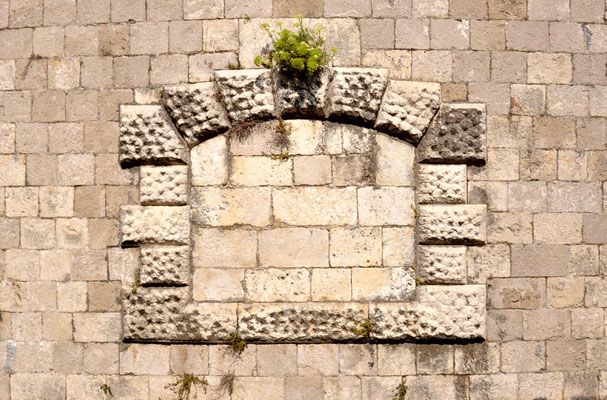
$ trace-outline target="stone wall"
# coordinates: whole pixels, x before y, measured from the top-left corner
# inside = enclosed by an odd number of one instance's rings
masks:
[[[607,342],[605,336],[607,297],[607,185],[607,33],[604,0],[0,0],[0,361],[0,399],[106,399],[102,386],[121,399],[176,399],[169,386],[186,372],[206,378],[210,387],[199,399],[392,399],[404,376],[408,386],[407,399],[607,399]],[[258,26],[263,22],[286,21],[300,12],[312,26],[323,26],[330,45],[339,49],[324,92],[302,110],[285,101],[262,71],[231,71],[232,67],[254,68],[253,58],[267,41]],[[438,93],[443,105],[418,113],[410,93]],[[374,89],[345,102],[353,80],[370,73]],[[287,117],[288,143],[275,141],[275,121],[257,122],[277,115],[277,109]],[[250,342],[240,355],[227,344],[236,332]],[[367,319],[378,325],[368,339],[356,333]],[[252,106],[243,109],[237,100],[249,92]],[[452,126],[464,127],[467,134],[454,140]],[[304,264],[298,242],[317,246],[306,250]],[[372,220],[364,218],[366,204],[374,207]],[[486,124],[474,119],[486,108]],[[402,118],[400,108],[416,118]]]

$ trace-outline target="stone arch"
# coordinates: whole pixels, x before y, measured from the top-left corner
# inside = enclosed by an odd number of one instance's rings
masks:
[[[288,81],[265,70],[216,71],[214,82],[166,87],[162,93],[162,105],[121,105],[120,161],[124,167],[141,166],[140,190],[141,205],[121,207],[121,241],[124,246],[140,246],[137,272],[140,284],[125,298],[124,339],[138,341],[223,342],[237,329],[246,340],[265,342],[355,341],[359,339],[352,329],[369,318],[377,327],[376,340],[476,340],[485,337],[485,286],[466,284],[466,246],[485,243],[486,205],[467,204],[467,165],[483,164],[486,157],[484,104],[440,104],[440,84],[390,80],[386,69],[332,68],[311,85]],[[267,133],[273,130],[278,115],[292,127],[308,126],[297,135],[313,149],[286,157],[317,155],[316,149],[329,133],[341,129],[341,140],[356,131],[362,140],[372,138],[372,150],[357,158],[397,178],[404,164],[395,161],[411,148],[411,164],[416,167],[415,179],[411,181],[411,212],[416,232],[414,265],[417,271],[415,294],[403,282],[413,279],[403,268],[388,276],[384,295],[362,301],[286,302],[203,298],[194,294],[193,267],[196,263],[191,233],[203,206],[216,202],[227,207],[236,201],[251,220],[210,221],[206,210],[206,226],[257,225],[260,214],[255,206],[264,200],[228,194],[234,176],[225,158],[235,156],[225,134],[246,131],[258,139],[253,155],[261,160],[279,160],[282,154],[272,150]],[[360,213],[360,186],[383,189],[375,174],[371,180],[355,181],[356,213]],[[318,155],[350,157],[342,146],[335,155],[323,149]],[[208,171],[197,171],[201,157],[208,162]],[[238,243],[246,238],[231,237],[223,242]],[[278,216],[279,227],[293,225]],[[197,190],[197,181],[214,189]],[[369,202],[374,204],[385,200],[374,195]],[[397,205],[401,197],[395,196],[388,208]],[[384,264],[380,266],[394,272],[398,269]],[[226,171],[217,171],[217,165],[226,165]],[[351,156],[350,167],[359,168]],[[277,205],[271,193],[271,205]],[[394,225],[392,220],[382,225]]]

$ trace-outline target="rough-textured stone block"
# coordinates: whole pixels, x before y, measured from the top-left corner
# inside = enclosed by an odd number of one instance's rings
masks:
[[[200,83],[193,85],[173,86],[164,88],[163,99],[164,104],[167,108],[170,115],[178,129],[182,132],[184,138],[190,147],[210,138],[227,130],[229,126],[229,124],[226,112],[216,95],[216,86],[212,83]]]
[[[430,204],[437,203],[465,203],[467,199],[467,167],[464,165],[428,165],[420,164],[418,167],[418,202]]]
[[[416,143],[420,140],[438,109],[440,104],[441,93],[440,84],[432,83],[390,80],[374,127],[381,131],[389,133],[397,137]]]
[[[178,243],[189,244],[190,228],[190,210],[189,206],[177,207],[162,207],[158,206],[146,207],[131,205],[121,206],[121,225],[122,243],[161,243],[174,242]]]
[[[328,118],[347,122],[351,121],[361,123],[372,126],[376,118],[388,80],[387,81],[388,71],[384,69],[342,68],[333,68],[328,91],[328,100],[326,114]]]
[[[438,284],[459,283],[465,283],[467,267],[466,260],[466,246],[418,246],[418,264],[417,275],[422,283]]]
[[[156,164],[164,162],[185,162],[187,158],[187,148],[181,140],[177,132],[173,127],[168,116],[161,106],[151,105],[121,105],[120,110],[120,161],[122,165],[145,164]]]
[[[215,76],[218,85],[221,98],[231,120],[235,123],[240,123],[255,119],[264,119],[272,117],[274,113],[274,105],[273,86],[270,77],[270,72],[266,70],[240,70],[230,71],[216,71]]]
[[[478,285],[466,285],[464,286],[418,286],[415,301],[410,303],[398,304],[374,304],[370,306],[370,318],[377,326],[377,331],[374,336],[379,339],[405,339],[409,338],[422,339],[444,339],[448,340],[485,338],[485,287]]]
[[[186,204],[188,199],[188,170],[187,166],[169,166],[165,167],[143,166],[140,170],[140,200],[142,204]]]
[[[279,73],[276,78],[276,90],[277,107],[281,116],[285,117],[291,117],[295,116],[302,117],[311,117],[320,118],[324,117],[324,109],[327,90],[329,79],[329,70],[325,70],[322,74],[311,79],[304,81],[298,78]]]
[[[189,288],[146,288],[140,287],[133,293],[127,293],[124,303],[125,314],[124,319],[124,339],[151,340],[170,340],[174,341],[185,340],[216,341],[228,339],[230,332],[236,331],[236,304],[198,303],[189,303]]]
[[[367,305],[356,303],[313,303],[257,304],[244,304],[240,303],[238,313],[239,317],[238,324],[240,333],[245,340],[256,340],[274,342],[310,342],[344,340],[352,340],[358,337],[351,329],[360,325],[367,317]]]
[[[240,224],[257,226],[261,227],[270,224],[271,202],[271,188],[233,188],[209,187],[193,188],[191,201],[193,222],[204,225],[219,226],[226,226]]]
[[[430,244],[461,243],[483,243],[486,241],[487,205],[421,205],[418,221],[418,233],[420,242]]]
[[[150,247],[141,249],[140,257],[141,273],[140,282],[144,285],[148,284],[169,285],[184,285],[188,283],[190,270],[189,265],[189,247]]]
[[[485,106],[478,104],[451,104],[443,106],[430,126],[419,146],[419,162],[451,162],[473,164],[485,162],[487,155],[486,145]]]

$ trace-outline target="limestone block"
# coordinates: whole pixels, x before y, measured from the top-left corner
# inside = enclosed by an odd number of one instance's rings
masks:
[[[233,188],[211,187],[192,188],[192,197],[191,201],[193,221],[198,224],[216,226],[227,226],[239,224],[256,226],[261,227],[270,224],[271,188]]]
[[[375,160],[371,155],[361,154],[355,154],[351,155],[342,155],[332,157],[332,168],[333,182],[335,186],[351,186],[372,185],[375,180]]]
[[[414,209],[415,205],[414,192],[411,188],[395,187],[363,187],[358,189],[358,201],[359,223],[362,225],[369,225],[373,226],[382,225],[400,225],[404,226],[413,225],[414,221]]]
[[[376,141],[377,150],[376,157],[376,183],[381,186],[413,186],[415,181],[414,171],[415,147],[407,143],[398,140],[383,134],[376,134]]]
[[[459,283],[465,283],[466,279],[466,246],[418,246],[418,263],[417,276],[422,283],[438,284]]]
[[[316,268],[312,270],[311,291],[313,301],[351,301],[351,268]]]
[[[337,228],[331,229],[330,240],[330,254],[331,266],[377,266],[381,265],[382,259],[382,238],[380,228],[359,228],[355,229]]]
[[[408,301],[412,299],[415,293],[415,272],[410,268],[352,268],[352,299],[355,301],[380,301],[384,302],[399,301]]]
[[[485,162],[487,157],[486,140],[485,106],[481,104],[447,104],[442,107],[437,116],[430,125],[419,146],[419,161],[423,162],[480,164]]]
[[[175,124],[182,134],[187,144],[191,147],[227,130],[229,126],[229,123],[226,112],[216,95],[216,86],[211,82],[207,82],[191,85],[170,86],[165,88],[162,96],[163,102]]]
[[[186,204],[188,200],[188,166],[168,166],[164,167],[148,166],[142,166],[140,170],[140,203],[146,205],[162,204],[181,205]]]
[[[324,107],[329,78],[329,72],[326,70],[319,75],[309,80],[304,80],[278,72],[276,78],[276,97],[278,104],[279,114],[285,117],[309,117],[320,118],[324,117]]]
[[[466,203],[467,199],[467,169],[466,165],[439,165],[419,164],[418,177],[418,201],[423,204],[446,203]]]
[[[181,246],[179,247],[150,247],[142,248],[140,254],[141,275],[140,280],[141,284],[145,285],[149,284],[160,285],[184,285],[188,283],[189,277],[189,246]]]
[[[223,267],[228,268],[253,267],[256,265],[257,248],[257,232],[252,230],[240,229],[204,228],[195,226],[193,232],[193,262],[195,268]]]
[[[243,301],[245,297],[243,285],[244,281],[244,270],[240,269],[228,269],[200,268],[195,271],[193,277],[193,297],[195,301],[219,301],[223,302],[236,301]]]
[[[384,267],[394,267],[408,265],[413,265],[415,256],[415,227],[383,227],[382,232],[383,258],[382,262]]]
[[[280,222],[290,225],[356,225],[356,189],[352,187],[344,188],[316,187],[299,187],[295,188],[275,189],[273,193],[273,209],[276,222]]]
[[[351,121],[364,124],[371,127],[375,121],[387,83],[388,71],[384,69],[350,68],[334,68],[331,73],[331,78],[328,91],[328,100],[325,112],[328,118],[345,122]]]
[[[485,243],[486,239],[487,209],[487,205],[422,205],[420,208],[418,222],[418,234],[420,243],[429,244],[466,243],[473,243],[480,244]]]
[[[121,206],[120,218],[121,216],[121,227],[122,243],[163,243],[172,242],[176,243],[189,244],[190,228],[190,206],[175,207],[157,206],[148,207],[133,205]]]
[[[261,186],[265,185],[282,186],[286,186],[291,185],[293,181],[292,166],[293,163],[291,159],[275,159],[265,156],[260,157],[233,157],[231,160],[231,180],[232,184],[242,186]]]
[[[239,317],[238,324],[240,333],[245,340],[257,340],[271,342],[311,342],[345,340],[352,340],[360,338],[351,329],[359,326],[367,318],[367,305],[358,303],[334,303],[294,303],[272,304],[239,304],[238,313]]]
[[[235,123],[239,123],[255,119],[264,119],[272,117],[274,110],[274,106],[273,87],[269,71],[261,69],[255,70],[233,70],[215,71],[215,77],[219,88],[219,92],[231,120]]]
[[[156,164],[164,162],[187,162],[187,149],[176,130],[172,125],[168,116],[160,105],[121,105],[120,110],[120,163],[124,166],[139,164]]]
[[[417,286],[415,299],[412,303],[389,304],[371,304],[368,317],[377,325],[376,339],[414,339],[418,340],[433,339],[455,340],[462,339],[477,339],[485,337],[485,285],[445,286]]]
[[[252,302],[300,302],[309,300],[310,294],[310,272],[306,269],[271,269],[248,270],[245,274],[245,283],[247,299]]]
[[[264,230],[259,233],[259,264],[264,267],[277,267],[281,268],[298,267],[309,267],[320,268],[329,266],[329,234],[327,230],[314,228],[310,229],[294,227],[295,228],[281,228],[268,230]]]
[[[285,150],[283,145],[285,144],[281,133],[276,131],[277,121],[265,121],[263,122],[253,121],[247,124],[236,125],[230,132],[229,148],[232,155],[245,156],[279,155]],[[284,123],[292,130],[291,120]],[[312,132],[307,132],[308,135],[315,136]],[[292,150],[288,149],[290,154],[294,154]]]
[[[290,120],[284,122],[288,132],[288,151],[290,155],[336,154],[341,152],[341,130],[334,126],[328,126],[321,121],[307,120]]]
[[[375,145],[375,130],[364,128],[358,126],[345,124],[341,124],[341,127],[343,139],[343,149],[345,153],[349,154],[370,153],[374,151]]]
[[[225,135],[220,135],[195,146],[191,151],[191,181],[193,186],[220,185],[227,181],[228,177],[228,160],[227,141]]]
[[[160,288],[154,287],[148,288],[140,287],[133,293],[127,293],[124,302],[124,338],[135,340],[169,340],[173,341],[182,340],[213,341],[227,340],[230,332],[236,331],[236,304],[198,303],[189,303],[189,288]]]
[[[393,135],[399,138],[415,143],[419,142],[437,111],[440,104],[441,95],[440,84],[436,83],[402,81],[390,80],[375,124],[376,129]]]

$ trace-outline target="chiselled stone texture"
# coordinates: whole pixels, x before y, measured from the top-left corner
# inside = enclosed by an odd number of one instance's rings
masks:
[[[170,86],[164,88],[163,99],[164,104],[178,129],[180,130],[187,144],[191,147],[199,143],[225,131],[229,128],[229,123],[226,112],[216,95],[216,88],[213,82],[190,85]]]
[[[375,121],[387,83],[388,70],[382,69],[346,68],[333,68],[332,73],[331,80],[329,84],[326,114],[328,118],[346,122],[354,122],[372,126]]]
[[[236,304],[227,304],[191,303],[188,287],[176,288],[139,287],[134,292],[126,294],[124,302],[125,313],[124,322],[124,337],[128,340],[178,341],[182,340],[213,341],[228,340],[230,332],[236,331]]]
[[[485,106],[478,104],[446,104],[441,107],[437,116],[430,125],[418,148],[420,162],[480,164],[486,162],[486,137]]]
[[[418,201],[423,204],[442,203],[452,204],[461,203],[465,203],[467,198],[467,167],[465,165],[418,164]]]
[[[274,103],[273,88],[270,71],[264,70],[258,70],[237,70],[219,71],[215,72],[215,76],[219,89],[220,96],[231,120],[235,123],[240,123],[256,119],[264,119],[271,118],[274,113]]]
[[[281,304],[239,304],[238,319],[239,332],[245,340],[250,340],[274,342],[307,342],[355,340],[361,338],[354,333],[353,328],[359,327],[367,317],[367,305],[356,303],[285,303]]]
[[[431,244],[465,243],[478,244],[485,243],[486,237],[486,233],[487,205],[420,205],[418,224],[418,235],[420,243]]]
[[[473,339],[485,338],[485,285],[444,286],[418,286],[415,301],[410,303],[390,304],[371,304],[368,317],[377,325],[377,331],[374,336],[378,339]]]
[[[189,244],[190,224],[190,206],[175,207],[159,206],[149,206],[149,207],[133,205],[121,206],[120,210],[122,243],[174,243]]]
[[[304,81],[292,76],[287,75],[279,72],[276,77],[276,91],[277,107],[279,111],[279,115],[286,117],[294,116],[301,117],[311,117],[322,118],[324,115],[324,109],[329,77],[329,72],[325,71],[319,76]]]
[[[140,258],[141,271],[140,276],[141,285],[153,284],[154,285],[184,285],[188,283],[190,271],[189,266],[189,246],[181,246],[179,247],[146,247],[141,249]]]
[[[405,140],[415,143],[419,142],[439,107],[441,93],[440,84],[434,83],[400,81],[390,80],[374,127],[381,131],[386,132]]]
[[[466,246],[442,246],[418,246],[418,263],[417,276],[422,283],[438,284],[457,283],[465,283],[467,270],[466,259]]]
[[[188,170],[187,166],[168,166],[162,167],[158,166],[143,166],[140,170],[140,198],[141,204],[186,204],[188,200]]]
[[[120,162],[123,166],[145,164],[173,163],[177,162],[184,163],[187,159],[187,148],[170,121],[169,117],[160,105],[121,105],[120,110]]]

